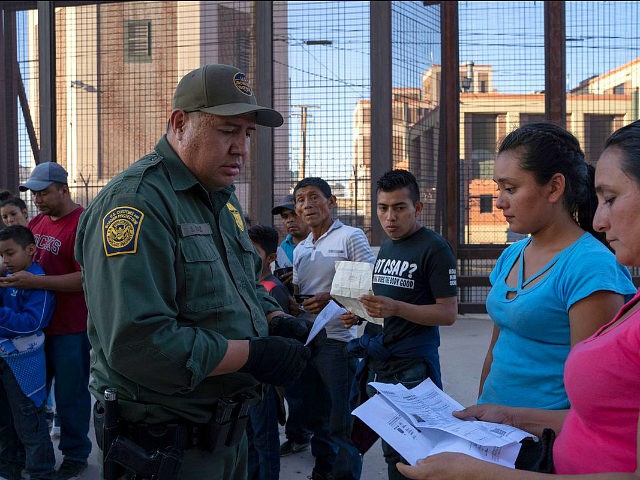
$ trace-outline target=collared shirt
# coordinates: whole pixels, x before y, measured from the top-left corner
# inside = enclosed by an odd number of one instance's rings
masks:
[[[355,261],[375,263],[375,256],[364,233],[361,229],[345,225],[336,219],[326,232],[314,241],[312,233],[298,245],[294,252],[293,284],[298,285],[300,294],[315,294],[321,292],[330,292],[335,270],[335,261]],[[328,338],[347,342],[355,338],[357,331],[357,326],[345,329],[339,319],[328,322],[326,329]]]
[[[81,217],[76,245],[76,255],[81,267],[89,312],[88,332],[92,347],[91,392],[100,399],[106,387],[118,387],[121,415],[130,421],[156,423],[182,418],[196,422],[209,421],[213,399],[253,389],[257,382],[250,375],[237,373],[208,377],[226,354],[228,340],[267,335],[266,313],[281,309],[258,282],[262,264],[247,234],[242,211],[232,186],[208,193],[187,168],[163,136],[154,152],[142,158],[107,184]]]

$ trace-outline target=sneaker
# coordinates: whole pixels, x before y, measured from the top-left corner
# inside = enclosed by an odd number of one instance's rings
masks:
[[[310,446],[310,442],[300,443],[294,441],[286,440],[280,447],[280,456],[282,457],[301,452],[308,450]]]
[[[76,461],[72,460],[64,459],[60,467],[56,472],[54,476],[55,480],[65,480],[77,477],[86,469],[88,465],[87,461]]]

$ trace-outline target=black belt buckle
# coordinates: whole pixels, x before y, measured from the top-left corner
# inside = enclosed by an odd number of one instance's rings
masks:
[[[184,426],[173,423],[168,424],[139,424],[135,430],[134,437],[138,443],[144,447],[148,451],[161,450],[168,447],[172,447],[183,450],[189,447],[188,436],[187,430]]]
[[[232,417],[236,419],[231,429],[229,432],[226,443],[227,446],[233,446],[238,445],[244,433],[249,417],[250,400],[252,397],[249,393],[238,394],[235,408]]]

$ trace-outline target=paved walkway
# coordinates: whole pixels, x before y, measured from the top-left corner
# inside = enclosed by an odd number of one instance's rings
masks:
[[[453,326],[441,328],[441,343],[440,352],[444,391],[465,406],[475,403],[482,364],[491,336],[491,323],[486,315],[461,315]],[[282,458],[280,480],[304,480],[310,475],[313,465],[313,458],[308,451]],[[387,478],[386,467],[380,446],[378,441],[364,457],[362,480],[379,480]],[[79,480],[99,480],[95,440],[91,430],[91,437],[94,442],[93,452],[89,458],[89,468],[79,477]],[[55,440],[56,455],[59,465],[61,458]],[[285,439],[281,428],[281,441]]]

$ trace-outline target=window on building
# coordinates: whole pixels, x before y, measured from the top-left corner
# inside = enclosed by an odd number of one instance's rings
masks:
[[[465,147],[468,161],[467,165],[471,167],[470,174],[472,178],[491,178],[497,145],[498,121],[498,115],[494,114],[474,114],[465,114],[465,126],[467,138],[464,140],[469,142]]]
[[[614,130],[614,115],[588,114],[584,114],[584,124],[585,140],[583,146],[586,161],[591,164],[595,165],[604,148],[607,139]]]
[[[624,84],[619,84],[613,88],[613,94],[618,95],[623,95],[625,92]]]
[[[124,58],[126,62],[139,62],[146,63],[152,61],[151,36],[151,20],[125,20],[124,29]]]
[[[492,195],[480,195],[480,213],[492,213],[493,211],[493,202],[494,200]]]

